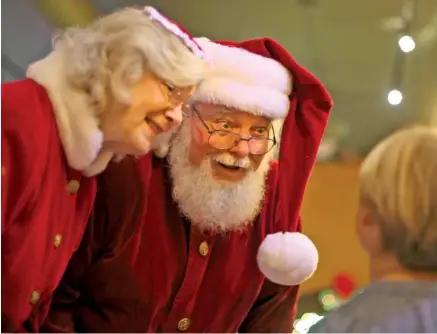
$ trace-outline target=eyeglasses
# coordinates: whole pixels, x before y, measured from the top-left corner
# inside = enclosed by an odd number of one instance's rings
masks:
[[[249,152],[253,155],[263,155],[269,152],[276,144],[276,141],[274,129],[272,126],[273,138],[263,137],[256,137],[244,138],[239,134],[234,132],[221,130],[211,130],[207,125],[200,115],[198,111],[195,106],[191,104],[190,108],[194,111],[204,127],[209,134],[208,142],[210,146],[219,150],[229,150],[233,148],[239,144],[243,140],[248,142]]]
[[[176,107],[181,105],[187,101],[191,96],[194,92],[194,88],[192,87],[186,87],[182,88],[174,87],[166,83],[163,84],[167,87],[168,94],[168,98],[169,102],[172,107]]]

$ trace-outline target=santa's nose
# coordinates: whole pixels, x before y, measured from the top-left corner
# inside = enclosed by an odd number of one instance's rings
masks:
[[[233,153],[239,157],[245,157],[249,155],[250,153],[248,140],[240,140],[240,142],[234,147],[230,150]]]

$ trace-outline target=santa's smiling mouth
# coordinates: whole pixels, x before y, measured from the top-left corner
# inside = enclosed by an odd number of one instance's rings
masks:
[[[242,167],[232,165],[232,166],[224,164],[220,162],[217,162],[216,160],[216,162],[219,166],[229,170],[240,170],[241,168]]]

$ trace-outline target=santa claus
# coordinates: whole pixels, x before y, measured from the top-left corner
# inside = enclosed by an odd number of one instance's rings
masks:
[[[313,243],[300,232],[300,211],[303,195],[332,106],[331,98],[319,80],[302,67],[274,40],[266,38],[237,43],[197,40],[211,61],[212,70],[196,91],[185,111],[186,118],[167,144],[160,138],[159,157],[149,155],[138,160],[130,159],[111,165],[99,178],[100,190],[95,209],[95,216],[78,251],[73,258],[54,297],[44,331],[118,332],[289,332],[292,326],[299,283],[310,277],[317,265],[318,255]],[[279,162],[273,160],[273,150],[281,139]],[[282,133],[273,126],[275,119],[284,119]]]
[[[58,284],[71,256],[80,243],[92,208],[96,191],[96,182],[92,176],[104,170],[109,161],[116,155],[141,155],[149,152],[152,137],[179,124],[182,116],[179,106],[187,100],[208,69],[202,50],[187,33],[152,8],[147,6],[144,10],[129,8],[104,17],[86,27],[68,29],[55,39],[53,51],[45,58],[30,66],[27,79],[2,85],[2,210],[1,214],[2,268],[2,332],[38,330],[47,313],[52,292]]]

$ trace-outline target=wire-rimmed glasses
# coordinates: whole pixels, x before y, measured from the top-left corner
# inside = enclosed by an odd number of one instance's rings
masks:
[[[174,87],[166,83],[164,83],[168,91],[168,98],[169,102],[172,107],[176,107],[181,105],[184,103],[190,98],[194,91],[194,87],[185,87],[181,88],[177,87]]]
[[[247,141],[250,154],[255,155],[263,155],[269,152],[276,144],[276,139],[275,134],[273,126],[272,128],[273,138],[265,137],[254,137],[244,138],[239,134],[234,132],[222,130],[211,130],[202,118],[199,113],[195,106],[191,104],[190,107],[194,111],[204,127],[209,134],[208,142],[210,146],[219,150],[229,150],[233,148],[239,144],[241,140]]]

